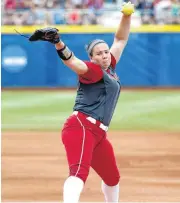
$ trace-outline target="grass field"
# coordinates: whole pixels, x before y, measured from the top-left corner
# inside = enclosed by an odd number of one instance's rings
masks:
[[[2,131],[9,130],[48,130],[53,131],[60,130],[64,121],[72,112],[75,96],[75,91],[29,91],[2,91]],[[126,130],[171,131],[175,131],[180,132],[180,90],[174,91],[170,90],[142,91],[137,90],[127,91],[123,90],[120,97],[115,113],[110,126],[110,130]]]

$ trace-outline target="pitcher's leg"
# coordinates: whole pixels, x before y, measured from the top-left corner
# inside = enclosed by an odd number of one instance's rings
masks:
[[[67,179],[64,184],[64,192],[63,190],[64,203],[70,202],[73,203],[77,203],[79,200],[80,195],[82,191],[84,184],[88,176],[89,172],[89,170],[92,158],[92,154],[94,146],[94,139],[90,131],[87,130],[82,126],[79,127],[67,128],[63,130],[62,135],[62,140],[65,147],[66,153],[67,158],[69,166],[69,176]]]
[[[102,181],[101,188],[105,198],[105,201],[110,203],[114,202],[117,203],[119,200],[119,182],[117,185],[111,186],[106,185],[102,179]]]
[[[80,195],[82,191],[84,186],[84,182],[80,178],[73,176],[69,176],[66,180],[64,184],[63,193],[63,202],[66,203],[78,203],[79,201]]]
[[[119,171],[117,167],[115,157],[113,148],[110,142],[105,138],[104,138],[94,151],[93,154],[91,165],[92,167],[102,179],[102,190],[105,197],[106,202],[118,202],[119,198],[119,184],[120,176]]]

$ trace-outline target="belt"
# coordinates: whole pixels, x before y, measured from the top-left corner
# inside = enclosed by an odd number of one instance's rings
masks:
[[[108,126],[106,126],[102,123],[99,121],[98,121],[95,119],[89,116],[87,116],[86,119],[92,123],[96,125],[103,130],[107,132],[108,130]],[[78,111],[74,111],[73,114],[74,115],[78,115],[79,112]],[[99,124],[99,125],[96,124],[100,123]]]

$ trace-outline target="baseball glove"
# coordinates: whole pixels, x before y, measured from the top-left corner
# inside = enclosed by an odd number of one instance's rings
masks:
[[[54,28],[46,27],[48,28],[38,29],[29,37],[29,41],[31,41],[31,42],[40,40],[41,41],[47,41],[54,44],[58,43],[60,40],[60,36],[59,38],[58,32],[59,30],[55,28]]]

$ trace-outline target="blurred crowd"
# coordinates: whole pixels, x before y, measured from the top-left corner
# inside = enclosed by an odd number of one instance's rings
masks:
[[[5,0],[2,4],[2,24],[5,25],[49,25],[47,24],[77,25],[100,24],[114,26],[119,19],[119,13],[123,0]],[[136,11],[133,15],[133,21],[134,25],[149,24],[180,24],[180,0],[131,0],[131,2],[135,4]]]

